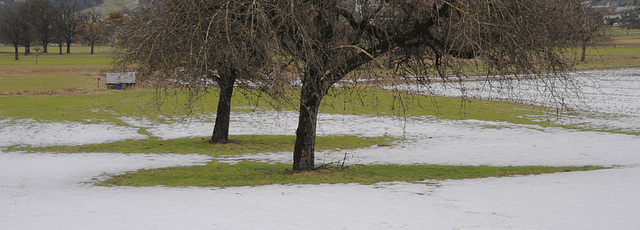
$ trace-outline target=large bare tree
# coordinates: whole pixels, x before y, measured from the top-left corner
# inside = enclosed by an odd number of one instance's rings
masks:
[[[293,170],[298,171],[313,170],[317,119],[321,102],[333,86],[349,74],[383,57],[396,59],[398,67],[405,70],[394,73],[406,76],[421,76],[428,81],[434,77],[441,81],[455,81],[466,80],[468,73],[463,66],[478,66],[484,74],[499,76],[492,79],[537,78],[541,79],[563,77],[563,72],[568,67],[561,53],[563,49],[575,45],[575,32],[566,25],[576,14],[570,12],[580,9],[580,1],[526,0],[410,0],[381,1],[304,0],[300,1],[269,1],[263,4],[270,16],[282,49],[293,59],[302,83],[300,95],[299,117],[293,161]]]
[[[261,24],[267,20],[258,20],[265,17],[259,10],[258,1],[239,0],[235,1],[217,0],[202,1],[198,0],[154,1],[125,18],[124,24],[119,31],[118,45],[122,65],[136,64],[138,72],[156,82],[161,83],[160,87],[173,87],[177,86],[186,88],[190,94],[188,105],[198,99],[212,86],[217,85],[219,92],[218,108],[211,143],[223,143],[228,141],[231,106],[231,99],[235,85],[259,78],[260,68],[271,60],[266,48],[271,42],[260,38],[260,33],[266,31],[267,25]]]

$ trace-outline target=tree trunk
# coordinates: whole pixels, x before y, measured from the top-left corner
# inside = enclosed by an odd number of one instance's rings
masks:
[[[30,45],[26,45],[24,46],[25,50],[24,55],[26,56],[31,54],[31,52]]]
[[[580,61],[583,62],[586,60],[586,56],[587,42],[585,41],[583,41],[582,45],[581,49],[582,48],[581,58]]]
[[[71,41],[67,41],[66,44],[66,53],[69,54],[70,54],[70,51]]]
[[[14,44],[15,54],[15,59],[16,61],[19,60],[19,46],[16,44]]]
[[[41,53],[48,53],[48,46],[45,42],[45,44],[43,44],[43,52]]]
[[[314,162],[315,158],[315,144],[317,121],[320,103],[323,97],[326,93],[319,85],[311,84],[307,82],[303,82],[303,86],[300,101],[300,110],[298,127],[296,131],[296,137],[293,160],[293,171],[307,171],[314,170],[315,166]]]
[[[224,76],[220,77],[217,81],[220,91],[219,100],[216,115],[216,119],[212,136],[210,143],[228,143],[230,117],[231,107],[231,102],[237,71],[230,71],[233,72]]]
[[[89,54],[94,54],[94,49],[95,43],[93,42],[90,43],[91,49],[91,53]]]
[[[63,45],[61,42],[59,45],[58,43],[59,51],[59,55],[63,55]]]

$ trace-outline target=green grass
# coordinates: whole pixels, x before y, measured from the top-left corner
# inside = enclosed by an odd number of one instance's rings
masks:
[[[4,93],[24,93],[26,94],[40,92],[38,93],[47,92],[59,92],[77,90],[98,90],[99,88],[94,77],[92,76],[75,75],[65,76],[51,75],[53,76],[0,76],[0,96]],[[28,81],[28,85],[24,83]]]
[[[221,144],[209,144],[206,138],[189,138],[162,140],[155,138],[140,140],[129,140],[120,142],[74,146],[22,147],[10,147],[8,151],[49,152],[70,153],[101,152],[128,153],[148,153],[201,154],[216,157],[224,155],[237,155],[270,152],[292,152],[295,140],[295,136],[273,136],[251,135],[244,135],[242,136],[229,136],[233,143]],[[341,149],[353,149],[379,145],[389,145],[393,139],[388,137],[380,137],[366,138],[351,136],[329,136],[327,137],[317,137],[316,142],[316,150],[320,151],[324,150]]]
[[[0,47],[0,95],[68,93],[80,90],[87,91],[103,90],[106,88],[104,80],[104,73],[113,67],[111,65],[112,60],[110,55],[111,47],[102,46],[95,49],[97,53],[93,55],[89,54],[89,47],[81,46],[74,46],[71,54],[58,55],[56,49],[56,53],[38,54],[38,64],[36,64],[36,57],[35,53],[25,57],[21,48],[20,61],[13,60],[13,49],[10,47]],[[97,78],[101,78],[100,83]]]
[[[625,57],[634,58],[632,57],[640,58],[640,47],[622,47],[617,46],[613,47],[602,47],[588,48],[586,53],[588,57],[589,56],[598,57],[606,58],[621,57]]]
[[[533,121],[525,117],[538,116],[553,113],[553,109],[543,107],[510,102],[483,100],[471,98],[465,99],[446,97],[425,96],[408,94],[398,94],[384,90],[356,89],[352,91],[340,89],[336,89],[332,97],[326,97],[320,111],[327,113],[362,115],[377,115],[388,116],[392,115],[409,116],[432,116],[437,118],[454,120],[471,119],[494,121],[502,121],[519,124],[535,124],[545,126],[552,125],[546,122]]]
[[[631,35],[635,35],[640,34],[640,29],[632,29],[628,31],[625,29],[618,27],[610,27],[608,33],[615,38],[623,36],[627,36],[627,34]]]
[[[155,186],[160,185],[173,187],[180,186],[221,187],[256,186],[276,184],[320,184],[355,183],[367,185],[383,182],[400,182],[419,183],[427,179],[436,180],[485,178],[490,177],[502,177],[518,175],[531,175],[549,173],[596,170],[602,167],[555,167],[533,166],[508,167],[472,166],[413,165],[385,165],[353,166],[346,168],[334,166],[327,169],[300,173],[295,173],[290,170],[290,164],[269,164],[244,161],[234,165],[212,162],[204,166],[179,167],[147,170],[141,170],[114,177],[99,184],[105,186]]]
[[[585,62],[578,62],[581,51],[576,50],[568,52],[567,56],[572,56],[575,60],[575,69],[581,70],[598,69],[626,68],[633,67],[640,67],[640,46],[635,46],[631,47],[625,46],[605,46],[601,47],[588,47],[587,49]]]
[[[168,96],[166,101],[158,108],[153,104],[155,95],[154,91],[109,91],[101,94],[71,95],[37,95],[0,97],[0,118],[29,118],[41,121],[65,121],[84,122],[88,120],[93,121],[103,121],[121,124],[119,117],[132,117],[145,118],[158,121],[159,115],[179,118],[185,114],[184,106],[186,96],[181,92],[174,96]],[[363,115],[378,115],[389,116],[393,115],[420,116],[431,116],[444,119],[473,119],[493,121],[502,121],[519,124],[535,124],[545,126],[551,126],[551,122],[539,121],[533,121],[527,118],[553,113],[550,109],[542,107],[515,103],[472,99],[462,101],[458,98],[434,97],[427,97],[407,95],[402,99],[404,104],[400,106],[400,100],[394,93],[383,90],[359,90],[359,95],[351,95],[344,93],[339,93],[334,96],[326,98],[321,108],[321,112],[325,113]],[[259,102],[258,98],[247,98],[242,95],[236,95],[232,103],[235,112],[249,111],[253,108],[264,109],[270,109],[269,104],[263,101]],[[208,115],[215,112],[217,105],[216,91],[212,89],[212,93],[194,106],[194,114]],[[284,110],[294,110],[294,106],[283,106]]]
[[[72,46],[71,50],[72,54],[67,54],[59,55],[57,47],[49,47],[49,53],[39,53],[37,56],[34,49],[32,49],[32,54],[25,56],[23,47],[20,49],[19,58],[21,60],[14,60],[14,52],[12,47],[4,47],[0,46],[0,66],[8,65],[19,66],[34,66],[38,65],[47,66],[56,66],[65,65],[82,66],[93,65],[91,66],[101,65],[107,67],[113,62],[111,54],[111,47],[105,46],[99,46],[95,48],[95,54],[90,54],[90,47],[84,46]],[[36,65],[36,59],[37,58],[38,62]],[[66,52],[66,49],[62,52]]]
[[[101,93],[83,94],[34,95],[0,97],[0,118],[7,118],[24,119],[29,118],[41,121],[63,121],[84,122],[91,120],[87,123],[108,122],[124,125],[119,118],[124,117],[130,117],[147,118],[151,120],[160,121],[159,116],[180,119],[187,114],[185,107],[185,93],[174,95],[166,95],[166,101],[154,101],[156,94],[153,90],[130,91],[112,91],[101,91]],[[196,115],[207,115],[215,112],[217,105],[217,99],[212,92],[211,96],[205,97],[194,106],[193,111]],[[236,96],[233,102],[234,106],[239,107],[251,105],[243,96]],[[237,108],[233,111],[248,111],[251,109]]]

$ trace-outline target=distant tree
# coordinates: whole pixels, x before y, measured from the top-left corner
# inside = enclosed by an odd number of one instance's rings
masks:
[[[83,20],[79,27],[79,35],[81,36],[82,40],[86,42],[91,48],[91,54],[94,54],[94,48],[96,44],[105,41],[107,37],[107,31],[106,22],[102,21],[100,15],[99,15],[93,11],[88,12],[82,15]]]
[[[640,29],[640,1],[636,0],[631,4],[636,8],[625,12],[621,12],[622,16],[620,23],[622,28],[627,30],[627,34],[628,36],[630,30],[633,29]]]
[[[119,28],[123,26],[124,20],[124,13],[121,11],[115,11],[108,14],[105,20],[105,24],[107,32],[107,37],[109,41],[114,42],[113,40],[119,35]]]
[[[70,48],[75,39],[77,35],[79,23],[80,23],[79,10],[78,4],[76,0],[59,0],[55,5],[56,10],[54,26],[56,31],[54,37],[60,47],[62,46],[63,41],[66,45],[66,53],[71,53]]]
[[[52,12],[53,11],[55,16],[53,19],[52,25],[51,42],[56,44],[57,47],[58,45],[59,55],[63,55],[63,50],[65,39],[65,31],[61,28],[63,28],[63,21],[61,16],[60,16],[62,13],[60,8],[54,7],[56,8],[52,8]]]
[[[23,13],[23,9],[25,6],[24,2],[20,3],[12,3],[5,3],[0,9],[3,13],[0,13],[0,39],[14,46],[15,54],[15,60],[19,60],[19,46],[25,44],[25,40],[30,40],[33,33],[33,30],[27,19]]]
[[[21,36],[22,37],[21,42],[25,50],[24,55],[31,55],[31,45],[38,40],[37,28],[40,21],[38,19],[40,15],[37,14],[40,13],[36,10],[39,6],[37,1],[33,0],[27,0],[18,3],[19,9],[21,15],[21,19],[24,23],[25,28],[24,29]]]
[[[565,12],[566,14],[570,13],[574,13],[572,20],[569,20],[562,22],[569,26],[568,30],[578,32],[569,38],[578,41],[579,46],[581,49],[580,61],[582,62],[586,61],[586,50],[590,43],[605,40],[609,37],[608,36],[605,30],[605,25],[602,23],[603,17],[602,11],[596,9],[589,3],[585,3],[581,4],[571,4],[575,8],[570,11]]]
[[[31,15],[36,35],[36,38],[43,47],[43,53],[48,53],[48,44],[51,43],[52,36],[53,18],[55,17],[54,12],[53,5],[50,0],[28,0],[31,4]]]

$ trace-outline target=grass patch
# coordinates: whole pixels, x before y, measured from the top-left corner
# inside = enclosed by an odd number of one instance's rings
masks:
[[[184,93],[173,94],[167,97],[162,105],[157,108],[154,104],[155,95],[153,91],[144,90],[142,91],[105,91],[99,94],[75,95],[55,95],[41,96],[37,95],[0,97],[0,118],[29,118],[41,121],[67,121],[84,122],[88,120],[109,122],[121,124],[119,117],[136,117],[159,121],[159,115],[170,118],[185,116],[184,102],[186,97]],[[359,89],[357,95],[353,95],[346,92],[338,93],[332,97],[326,97],[320,111],[324,113],[358,115],[373,115],[390,116],[395,115],[418,116],[431,116],[439,118],[456,120],[465,119],[473,119],[493,121],[502,121],[520,124],[536,124],[550,127],[550,122],[533,121],[526,117],[539,117],[540,115],[554,113],[550,108],[507,102],[471,99],[462,100],[458,98],[411,96],[404,98],[404,108],[399,108],[397,95],[385,90]],[[252,111],[252,109],[272,109],[269,104],[264,102],[257,98],[247,98],[241,95],[235,95],[232,103],[234,112]],[[194,106],[193,114],[206,115],[212,114],[216,111],[217,101],[217,91],[212,89],[210,95],[205,97]],[[285,106],[280,109],[294,111],[294,106]]]
[[[545,126],[551,126],[551,122],[534,121],[526,117],[539,117],[542,115],[547,115],[554,114],[555,110],[543,107],[510,102],[483,100],[471,98],[461,99],[462,98],[428,96],[405,94],[401,98],[392,92],[385,90],[361,89],[335,89],[333,97],[326,97],[320,110],[325,113],[342,114],[388,116],[394,115],[405,116],[430,116],[442,119],[458,120],[471,119],[494,121],[501,121],[519,124],[535,124]]]
[[[385,165],[353,166],[343,169],[336,167],[309,172],[297,173],[290,171],[290,164],[266,164],[247,161],[243,161],[235,165],[231,165],[212,162],[204,166],[179,167],[147,170],[141,170],[117,176],[101,183],[102,186],[155,186],[160,185],[173,187],[180,186],[223,187],[258,186],[276,184],[320,184],[355,183],[367,185],[383,182],[390,182],[399,181],[412,183],[421,182],[428,179],[435,180],[484,178],[489,177],[502,177],[518,175],[532,175],[548,173],[597,170],[603,168],[590,166],[584,167],[556,167],[534,166],[508,167],[473,166],[412,165]]]
[[[186,106],[186,92],[168,92],[159,100],[154,90],[101,90],[86,94],[25,95],[21,96],[0,96],[0,119],[10,118],[19,119],[33,119],[39,121],[48,121],[61,122],[65,121],[91,123],[102,122],[108,122],[126,126],[127,124],[121,121],[120,117],[130,117],[145,118],[153,121],[162,122],[167,121],[176,122],[183,118],[191,112],[194,117],[213,122],[213,120],[209,115],[214,114],[217,108],[217,91],[211,90],[210,94],[203,97],[200,101],[196,102],[190,110]],[[234,112],[246,112],[253,111],[253,103],[243,96],[235,96],[232,102]]]
[[[206,138],[188,138],[164,140],[153,138],[142,140],[129,140],[120,142],[74,146],[23,147],[12,147],[6,150],[8,151],[51,152],[70,153],[95,152],[134,153],[161,153],[190,154],[194,153],[218,157],[224,155],[236,155],[271,152],[293,152],[293,148],[295,140],[295,136],[242,135],[244,136],[229,136],[233,143],[223,144],[209,144]],[[324,150],[339,149],[353,149],[367,147],[377,145],[389,145],[393,139],[389,137],[378,137],[366,138],[351,136],[319,136],[316,140],[316,150],[320,151]]]
[[[95,90],[106,89],[105,80],[103,76],[105,72],[112,68],[111,63],[110,47],[97,47],[97,53],[93,55],[89,54],[88,47],[80,46],[72,48],[79,53],[59,55],[56,53],[38,54],[38,63],[36,66],[36,54],[25,56],[21,53],[20,61],[13,60],[13,47],[0,47],[0,95],[4,95],[27,94],[37,92],[59,92],[71,89],[90,90]],[[99,83],[97,79],[103,77]]]
[[[68,68],[77,71],[73,74],[64,73],[61,67],[56,67],[46,68],[42,66],[38,68],[30,68],[35,72],[42,72],[47,71],[47,73],[39,75],[29,74],[24,74],[19,71],[8,72],[16,66],[8,66],[11,68],[3,68],[0,72],[0,95],[5,94],[17,94],[22,93],[27,94],[47,92],[53,92],[60,93],[65,90],[73,89],[84,90],[100,90],[104,89],[104,80],[99,85],[97,79],[100,73],[84,70],[81,68]]]

